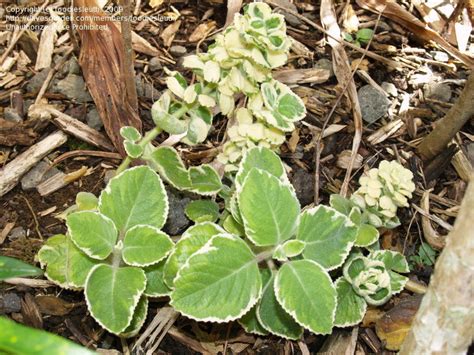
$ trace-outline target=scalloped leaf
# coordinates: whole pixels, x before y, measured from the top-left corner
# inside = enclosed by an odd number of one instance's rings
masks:
[[[319,206],[306,210],[302,213],[300,222],[297,233],[297,239],[305,242],[306,244],[303,254],[304,258],[313,260],[321,265],[328,270],[331,270],[341,266],[348,255],[357,235],[357,227],[352,223],[348,217],[330,207],[319,205]]]
[[[246,178],[240,192],[238,199],[238,203],[244,224],[247,237],[257,246],[270,246],[279,244],[292,237],[296,230],[299,217],[300,207],[299,202],[292,188],[282,182],[274,176],[260,169],[252,168]]]
[[[189,173],[191,181],[191,186],[190,191],[203,195],[213,195],[218,193],[222,188],[222,183],[218,173],[214,168],[206,164],[202,164],[204,165],[189,167]]]
[[[169,295],[171,290],[164,282],[164,272],[165,260],[163,260],[158,263],[144,268],[145,273],[147,280],[147,284],[146,288],[144,292],[145,295],[151,297],[160,297]]]
[[[99,200],[99,211],[106,216],[113,220],[118,230],[124,232],[137,225],[144,224],[153,226],[159,229],[165,224],[168,212],[168,198],[163,184],[159,176],[153,170],[146,166],[139,166],[127,170],[115,177],[111,179],[107,187],[101,194]]]
[[[336,280],[335,284],[337,295],[337,305],[334,325],[338,327],[346,327],[358,324],[363,318],[366,312],[367,306],[366,301],[354,291],[351,284],[345,278],[341,277]]]
[[[136,306],[132,320],[130,324],[120,335],[120,337],[125,338],[130,338],[136,336],[140,330],[144,323],[146,319],[148,310],[148,297],[142,296],[139,301],[137,306]]]
[[[218,220],[219,214],[219,205],[215,201],[209,200],[196,200],[189,202],[185,209],[185,213],[188,218],[192,221],[196,223],[205,222],[214,222]]]
[[[237,319],[249,311],[256,303],[261,295],[262,284],[258,266],[254,253],[242,239],[228,234],[220,234],[215,236],[203,247],[189,258],[185,265],[180,269],[174,282],[175,288],[172,292],[170,304],[178,311],[190,318],[201,321],[226,322]]]
[[[127,154],[130,158],[137,159],[142,156],[144,152],[144,148],[138,144],[130,141],[124,141],[124,147]]]
[[[370,246],[371,245],[375,243],[379,238],[379,232],[376,228],[371,225],[367,224],[361,224],[359,227],[357,235],[355,242],[355,246],[364,247]]]
[[[85,284],[87,276],[92,268],[99,262],[90,258],[78,249],[69,237],[61,234],[52,236],[48,239],[39,251],[37,256],[42,268],[46,268],[45,275],[48,279],[54,282],[64,288],[69,289],[76,289],[83,288]]]
[[[132,266],[148,266],[157,263],[165,258],[171,251],[174,245],[174,244],[168,235],[154,227],[146,225],[137,225],[126,232],[123,242],[122,257],[125,263]]]
[[[400,253],[395,251],[385,250],[379,250],[371,253],[369,257],[375,260],[378,260],[383,262],[389,273],[391,281],[391,288],[392,294],[396,294],[402,291],[409,278],[398,273],[406,273],[410,272],[408,263],[404,255]]]
[[[267,172],[283,181],[287,181],[285,170],[281,160],[275,152],[267,148],[261,147],[255,147],[248,150],[241,161],[235,180],[237,188],[241,186],[252,168],[257,168]]]
[[[167,286],[171,288],[174,286],[173,281],[177,274],[179,269],[185,264],[189,257],[202,247],[214,236],[225,232],[221,227],[213,223],[205,222],[193,226],[186,230],[179,241],[176,244],[172,252],[168,258],[164,267],[164,280]]]
[[[79,212],[80,211],[93,210],[97,210],[98,206],[98,198],[93,194],[88,192],[80,191],[76,196],[75,201]]]
[[[135,143],[139,141],[142,137],[140,133],[135,127],[129,126],[125,126],[120,129],[120,134],[124,139],[133,143]]]
[[[179,189],[187,189],[191,187],[191,181],[189,173],[177,151],[173,148],[164,146],[156,149],[151,155],[154,167],[159,173],[163,179],[173,186]]]
[[[275,282],[275,288],[276,298],[285,311],[291,315],[298,323],[307,329],[317,334],[330,334],[333,327],[336,308],[336,290],[327,271],[322,266],[311,260],[298,260],[285,263],[278,271]]]
[[[265,285],[263,289],[262,297],[257,306],[257,317],[262,327],[268,331],[281,337],[288,339],[296,340],[300,338],[303,333],[303,329],[282,307],[278,302],[275,295],[274,284],[275,276],[272,275]]]
[[[125,267],[115,268],[109,265],[101,264],[94,267],[87,278],[85,289],[85,295],[89,311],[96,321],[104,328],[117,335],[125,331],[131,323],[135,310],[142,294],[146,287],[146,278],[145,273],[142,269],[134,267]]]
[[[67,216],[66,224],[68,228],[68,231],[74,244],[87,255],[92,258],[100,260],[104,260],[110,255],[114,248],[118,237],[118,232],[112,220],[98,212],[90,211],[82,211],[73,213]]]
[[[300,240],[288,240],[283,244],[279,245],[275,250],[272,257],[277,260],[282,261],[282,262],[288,260],[288,258],[295,257],[302,253],[306,245],[306,243]]]

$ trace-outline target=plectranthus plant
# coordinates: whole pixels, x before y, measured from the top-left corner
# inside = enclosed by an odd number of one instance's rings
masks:
[[[271,8],[265,3],[252,3],[246,6],[244,15],[236,14],[232,25],[216,36],[215,43],[211,45],[206,53],[188,56],[184,59],[183,66],[192,70],[195,75],[195,82],[189,85],[182,74],[176,71],[168,71],[169,76],[166,80],[168,89],[152,107],[152,116],[155,123],[160,129],[172,135],[180,135],[183,143],[192,144],[203,142],[207,137],[215,115],[219,112],[229,118],[228,131],[229,139],[224,145],[217,159],[225,165],[225,171],[236,171],[239,162],[246,150],[254,146],[264,146],[276,151],[285,139],[285,133],[294,130],[294,123],[303,118],[306,112],[303,102],[288,86],[272,78],[272,70],[286,63],[291,42],[286,33],[286,25],[283,16],[272,12]]]

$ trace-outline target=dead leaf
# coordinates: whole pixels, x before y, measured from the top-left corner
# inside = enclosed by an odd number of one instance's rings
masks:
[[[125,61],[123,57],[123,40],[120,32],[117,27],[110,19],[98,6],[95,0],[76,0],[75,4],[77,12],[73,22],[79,26],[90,26],[86,29],[77,28],[82,42],[79,60],[90,94],[93,98],[106,131],[117,150],[124,156],[126,155],[122,144],[123,140],[119,133],[121,126],[132,126],[141,131],[142,123],[137,113],[134,109],[135,106],[128,94],[125,84]]]
[[[378,308],[371,307],[368,307],[366,314],[365,314],[361,324],[362,327],[370,327],[374,325],[374,324],[386,313]]]
[[[227,13],[225,27],[229,26],[232,22],[236,13],[239,12],[242,5],[243,0],[228,0],[227,3]]]
[[[178,20],[168,26],[161,34],[160,37],[163,41],[165,47],[170,47],[173,41],[175,36],[178,31],[181,24],[181,20]]]
[[[389,350],[398,351],[410,329],[415,316],[421,302],[422,297],[418,295],[403,299],[395,306],[381,317],[376,323],[375,329],[378,337],[385,344],[385,348]]]
[[[347,2],[341,15],[342,19],[342,25],[346,32],[351,33],[357,32],[359,28],[359,21],[357,16],[352,6],[349,2]]]
[[[193,32],[189,37],[189,41],[191,42],[195,42],[199,41],[204,38],[212,31],[216,28],[216,22],[214,21],[210,21],[199,24]]]
[[[296,128],[292,133],[291,137],[288,142],[288,146],[289,150],[293,153],[295,152],[300,138],[299,133],[299,128]]]
[[[75,304],[67,302],[57,297],[49,295],[40,295],[35,297],[35,301],[38,307],[40,312],[43,314],[57,316],[63,316],[68,314],[75,306]]]
[[[426,41],[434,41],[441,47],[469,67],[474,67],[474,58],[464,54],[450,44],[436,32],[428,27],[412,14],[394,1],[388,0],[356,0],[357,4],[364,9],[377,13],[382,13],[382,15],[399,24],[405,27],[415,35]]]
[[[42,329],[43,325],[43,321],[34,297],[30,293],[26,293],[24,297],[21,301],[21,313],[23,317],[24,324],[35,328]]]
[[[153,8],[157,8],[161,6],[164,2],[164,0],[150,0],[149,5]]]

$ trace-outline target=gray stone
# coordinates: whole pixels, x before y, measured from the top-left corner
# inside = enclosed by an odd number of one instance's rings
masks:
[[[158,71],[162,69],[162,65],[158,57],[153,57],[149,62],[149,69],[151,73]]]
[[[190,223],[184,212],[187,205],[191,200],[190,198],[182,196],[177,192],[172,191],[168,191],[169,207],[169,212],[167,221],[163,229],[165,232],[172,236],[178,235],[183,232]]]
[[[319,59],[314,66],[314,68],[319,69],[324,69],[329,70],[330,74],[330,77],[334,76],[334,73],[332,61],[328,59],[324,58],[320,59]]]
[[[63,79],[59,81],[55,84],[54,91],[61,94],[65,95],[68,99],[73,100],[80,103],[91,102],[92,98],[87,90],[86,85],[84,79],[80,76],[73,74],[69,74]]]
[[[390,96],[395,97],[399,94],[398,93],[396,86],[392,83],[387,82],[383,82],[381,85],[382,89],[390,95]]]
[[[308,205],[314,201],[314,182],[313,178],[314,178],[313,174],[308,173],[307,171],[301,168],[294,168],[296,169],[292,177],[291,182],[295,189],[297,197],[300,202],[301,206],[305,206]]]
[[[372,86],[370,85],[365,85],[359,89],[358,94],[359,101],[361,109],[362,117],[368,124],[375,122],[386,114],[389,108],[390,102],[384,94]]]
[[[276,11],[281,13],[284,15],[285,19],[290,25],[297,26],[303,23],[302,22],[298,17],[297,17],[287,12],[283,9],[280,8]],[[292,11],[294,12],[298,12],[296,5],[292,3],[288,0],[274,0],[273,2],[282,7]]]
[[[12,229],[9,234],[8,239],[11,241],[26,237],[26,231],[23,227],[19,226]]]
[[[29,80],[27,85],[26,86],[26,91],[30,93],[35,93],[39,91],[47,77],[48,73],[48,68],[46,68],[36,74]]]
[[[440,51],[431,51],[430,53],[433,57],[434,60],[441,62],[448,62],[449,60],[449,56],[447,53]]]
[[[89,126],[94,129],[99,130],[103,127],[103,123],[99,115],[98,111],[94,108],[87,113],[86,117],[86,121]]]
[[[186,54],[187,53],[187,49],[183,46],[177,45],[173,45],[175,46],[171,46],[169,50],[170,54],[174,56],[182,56]]]
[[[20,312],[21,308],[21,300],[19,296],[15,293],[7,293],[0,295],[0,314],[4,314],[15,313]]]
[[[26,191],[31,190],[35,188],[43,181],[54,175],[60,171],[55,168],[50,168],[50,164],[44,161],[40,161],[37,165],[30,170],[21,180],[21,185],[23,190]]]
[[[426,84],[424,87],[424,94],[426,98],[432,99],[444,102],[449,102],[452,96],[452,91],[450,85],[446,83],[438,83],[433,82]]]
[[[160,97],[160,93],[158,90],[154,88],[152,84],[145,82],[138,76],[135,78],[137,94],[140,97],[144,97],[149,99],[156,100]]]
[[[17,113],[15,109],[8,107],[4,109],[4,116],[5,120],[6,120],[19,123],[23,121],[19,114]]]

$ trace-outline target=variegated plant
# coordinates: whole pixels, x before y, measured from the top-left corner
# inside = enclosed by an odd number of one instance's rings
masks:
[[[135,335],[145,321],[148,303],[147,298],[166,294],[167,290],[162,280],[163,261],[175,246],[170,237],[160,230],[165,223],[168,213],[168,204],[167,195],[160,177],[150,167],[142,166],[129,169],[112,179],[96,201],[88,196],[86,205],[82,196],[79,200],[75,211],[67,215],[66,223],[68,228],[67,235],[56,235],[49,238],[38,253],[38,260],[46,270],[45,275],[52,281],[64,288],[78,290],[84,289],[87,305],[91,314],[101,326],[111,332],[125,337]]]
[[[294,130],[294,123],[305,116],[305,107],[302,101],[288,86],[273,79],[271,74],[272,70],[286,63],[291,42],[286,33],[286,25],[283,16],[272,12],[266,3],[252,3],[246,6],[244,14],[236,14],[232,25],[216,37],[215,43],[211,45],[206,53],[185,57],[183,66],[192,69],[197,81],[190,85],[178,71],[168,71],[169,76],[166,81],[168,88],[152,108],[152,116],[155,123],[160,129],[174,135],[183,134],[182,141],[188,144],[195,144],[206,140],[214,115],[219,112],[232,119],[228,130],[229,138],[218,158],[225,165],[227,171],[235,171],[239,161],[247,149],[256,146],[263,146],[276,150],[284,141],[285,133]],[[239,104],[240,109],[236,110],[236,99],[246,103],[246,108]],[[247,99],[241,100],[243,94]]]

